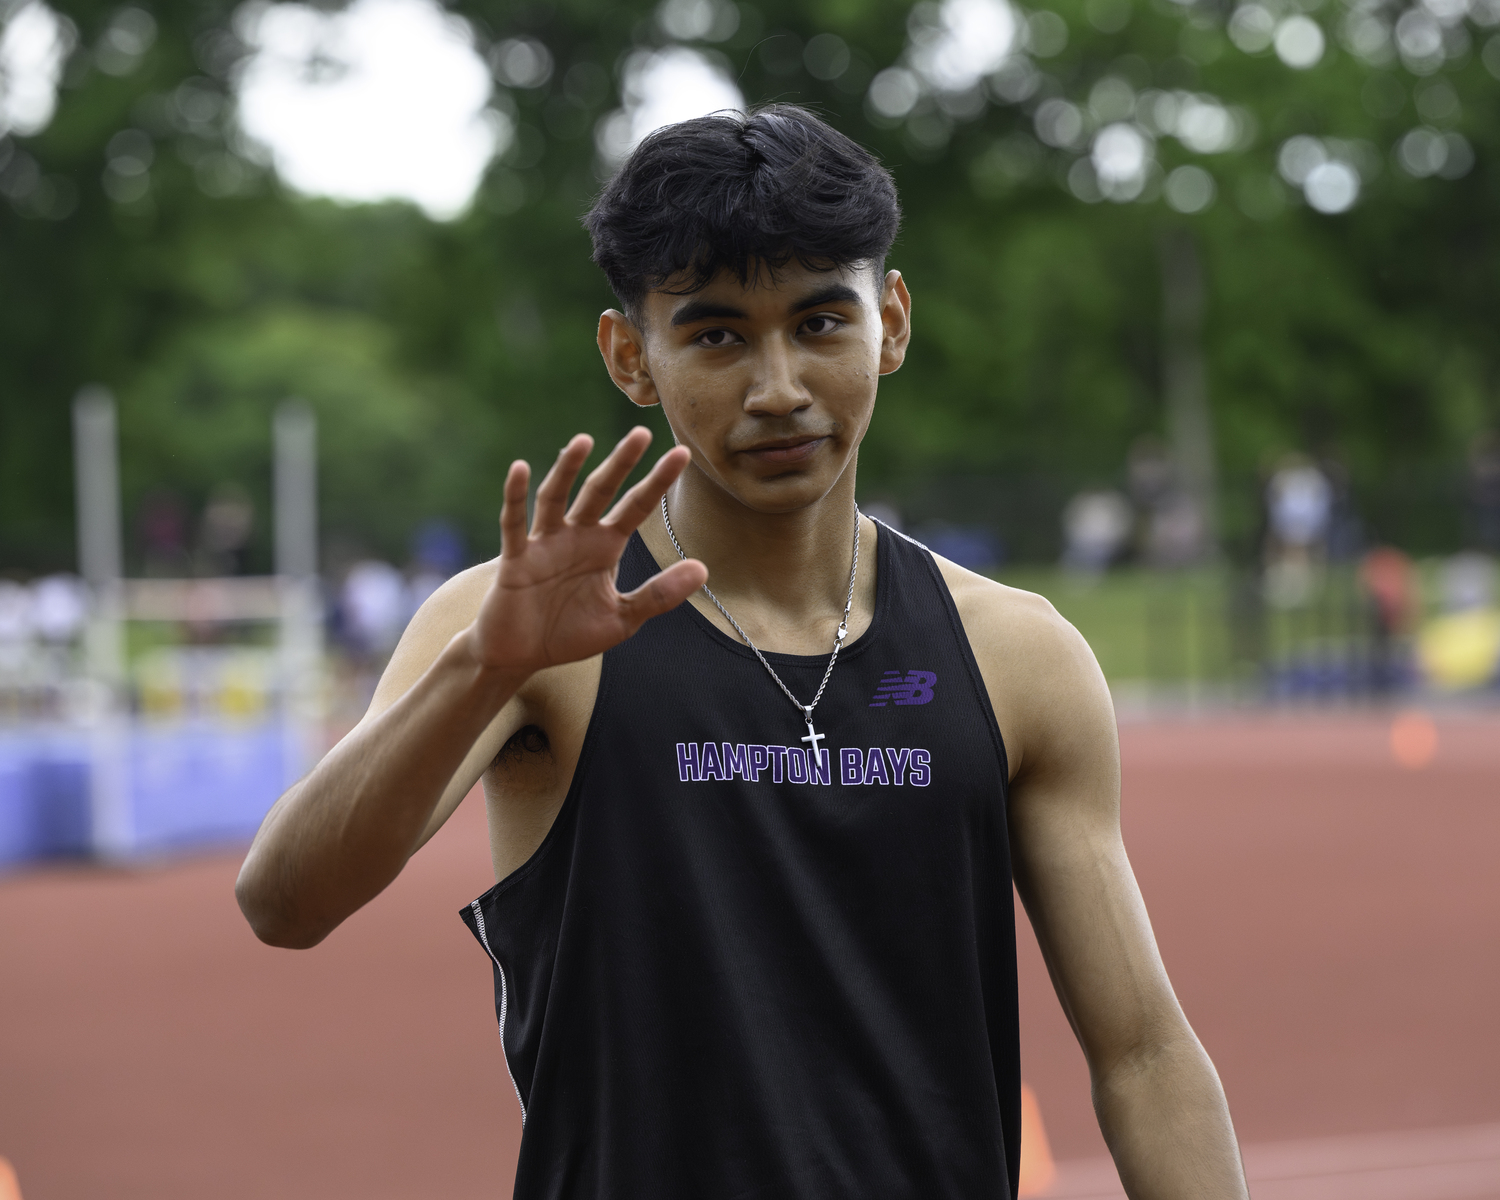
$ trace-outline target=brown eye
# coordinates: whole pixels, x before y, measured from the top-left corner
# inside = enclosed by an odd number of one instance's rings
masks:
[[[701,344],[708,347],[717,348],[729,345],[733,336],[729,331],[720,329],[705,331],[698,339]]]
[[[805,322],[804,327],[808,333],[815,335],[821,335],[832,331],[837,325],[833,318],[822,316],[816,316]]]

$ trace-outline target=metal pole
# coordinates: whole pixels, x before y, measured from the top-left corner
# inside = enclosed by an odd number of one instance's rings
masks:
[[[74,402],[75,483],[78,514],[79,566],[84,577],[95,590],[117,585],[122,574],[121,528],[115,403],[112,394],[103,387],[91,386],[81,389]]]
[[[73,404],[74,459],[79,569],[90,587],[91,605],[85,645],[90,685],[90,795],[93,849],[102,858],[126,856],[134,845],[133,807],[129,773],[128,720],[124,702],[125,666],[123,635],[122,539],[116,414],[114,396],[100,385],[81,388]]]
[[[284,776],[288,786],[299,778],[319,757],[322,714],[322,607],[318,576],[316,417],[304,403],[290,398],[277,409],[273,420],[275,561],[281,599],[280,648],[281,657]]]
[[[284,578],[308,580],[317,576],[317,469],[316,418],[308,407],[300,401],[286,400],[276,411],[273,422],[274,447],[275,561],[277,574]]]
[[[1170,231],[1162,243],[1164,298],[1164,389],[1171,442],[1183,486],[1195,507],[1203,530],[1200,552],[1205,559],[1217,556],[1216,460],[1202,343],[1202,331],[1205,302],[1202,268],[1197,248],[1190,231],[1181,228]]]

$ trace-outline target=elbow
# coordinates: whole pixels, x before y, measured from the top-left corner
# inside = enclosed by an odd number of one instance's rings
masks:
[[[236,880],[235,897],[241,911],[255,936],[266,945],[287,949],[308,949],[320,943],[327,935],[327,929],[311,929],[303,922],[298,921],[288,904],[276,900],[256,877],[248,860]]]
[[[1141,1034],[1128,1045],[1121,1047],[1105,1061],[1092,1067],[1095,1095],[1131,1090],[1143,1080],[1167,1076],[1179,1077],[1184,1071],[1196,1075],[1206,1065],[1211,1073],[1213,1068],[1201,1043],[1185,1020],[1167,1020]]]
[[[311,933],[288,924],[250,917],[249,922],[254,933],[262,943],[275,948],[293,950],[302,950],[309,949],[319,944],[327,934],[321,932]]]

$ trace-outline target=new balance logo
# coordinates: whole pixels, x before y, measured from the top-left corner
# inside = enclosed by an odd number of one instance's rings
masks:
[[[933,699],[937,675],[929,671],[914,670],[903,674],[898,671],[887,671],[877,689],[869,707],[885,707],[889,703],[900,705],[920,705],[929,703]]]

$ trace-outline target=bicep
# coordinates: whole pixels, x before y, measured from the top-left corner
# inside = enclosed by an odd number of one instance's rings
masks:
[[[1094,1072],[1098,1074],[1181,1019],[1120,832],[1120,769],[1113,709],[1108,690],[1086,645],[1069,627],[1032,695],[1026,726],[1024,767],[1013,782],[1010,821],[1015,879],[1059,997]]]

